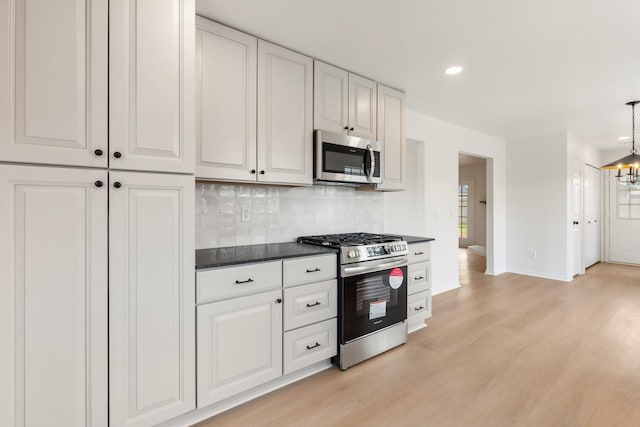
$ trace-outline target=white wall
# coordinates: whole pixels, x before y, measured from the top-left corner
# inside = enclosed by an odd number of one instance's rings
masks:
[[[488,216],[493,218],[493,226],[487,229],[487,273],[492,274],[499,274],[506,271],[505,256],[506,252],[505,219],[506,194],[505,189],[505,170],[506,154],[504,141],[433,118],[412,110],[407,110],[407,137],[425,142],[425,234],[436,239],[432,244],[432,268],[433,294],[459,287],[457,216],[458,154],[462,152],[487,158],[487,202]]]
[[[459,167],[459,181],[466,179],[472,180],[474,184],[474,204],[472,208],[473,222],[472,238],[469,245],[486,245],[486,218],[487,204],[479,203],[486,200],[486,161],[481,164],[475,165],[464,165]]]
[[[507,145],[507,174],[508,178],[507,183],[507,263],[509,271],[561,280],[571,280],[567,262],[568,258],[568,199],[569,195],[567,181],[567,136],[565,132],[552,135],[511,141]],[[535,260],[530,254],[531,250],[536,252]]]

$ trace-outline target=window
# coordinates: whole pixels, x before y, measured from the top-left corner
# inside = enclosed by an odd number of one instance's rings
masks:
[[[469,185],[459,185],[458,200],[459,217],[458,220],[458,235],[459,239],[468,239],[468,212],[469,190]]]
[[[625,219],[640,219],[640,187],[624,183],[618,182],[618,218]]]

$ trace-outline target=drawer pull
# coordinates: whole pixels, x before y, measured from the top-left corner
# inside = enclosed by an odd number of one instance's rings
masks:
[[[424,255],[424,252],[415,252],[414,255],[418,256],[420,255]]]
[[[236,279],[235,284],[241,284],[250,283],[254,282],[254,280],[250,278],[244,281],[241,281],[237,280]]]
[[[312,307],[316,306],[321,305],[321,302],[317,301],[315,303],[311,304],[307,303],[306,306],[307,307],[309,308]]]
[[[424,276],[417,276],[413,279],[416,280],[420,280],[424,279]]]
[[[307,269],[306,271],[307,273],[320,272],[321,270],[320,268],[316,268],[312,270]]]
[[[317,342],[316,341],[315,345],[311,346],[306,345],[307,350],[311,350],[320,346],[321,344]]]
[[[425,307],[423,306],[418,307],[414,308],[415,311],[419,311],[424,309]]]

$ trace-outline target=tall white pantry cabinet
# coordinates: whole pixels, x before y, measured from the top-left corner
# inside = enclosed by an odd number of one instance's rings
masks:
[[[0,426],[150,426],[195,409],[195,380],[193,199],[194,185],[193,89],[194,0],[0,0],[0,223]]]

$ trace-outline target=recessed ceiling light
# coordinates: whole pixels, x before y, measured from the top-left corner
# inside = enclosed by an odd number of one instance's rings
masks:
[[[630,140],[630,137],[628,136],[622,136],[617,138],[619,139],[617,140],[622,141],[626,141]]]
[[[451,66],[445,70],[445,73],[448,75],[455,75],[460,73],[463,71],[463,67],[461,66]]]

